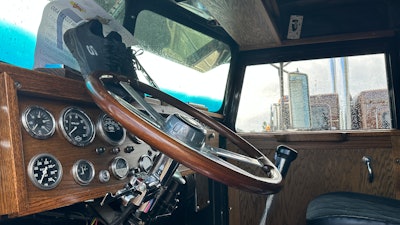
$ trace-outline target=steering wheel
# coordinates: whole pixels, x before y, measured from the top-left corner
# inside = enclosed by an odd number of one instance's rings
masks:
[[[210,178],[229,186],[253,193],[264,194],[270,194],[278,192],[282,185],[282,177],[278,169],[265,155],[244,139],[222,124],[194,108],[167,94],[155,88],[136,80],[132,81],[123,76],[107,72],[97,71],[88,76],[85,81],[88,90],[97,105],[105,112],[112,117],[130,132],[151,146],[189,168]],[[213,129],[221,135],[225,137],[248,155],[244,155],[216,147],[211,147],[205,144],[205,129],[202,123]],[[162,116],[149,104],[143,98],[140,93],[146,93],[186,113],[170,116],[166,119]],[[264,172],[262,177],[251,173],[231,163],[224,159],[231,159],[257,166]],[[119,84],[141,107],[134,106],[115,93],[114,88],[105,88]]]

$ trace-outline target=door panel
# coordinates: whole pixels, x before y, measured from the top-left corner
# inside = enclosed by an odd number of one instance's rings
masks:
[[[287,175],[282,191],[276,195],[267,219],[267,224],[294,225],[300,225],[305,224],[305,214],[308,203],[317,196],[323,193],[337,191],[350,191],[366,193],[395,198],[400,198],[399,178],[399,165],[396,161],[399,156],[400,141],[398,136],[400,132],[348,133],[343,140],[339,141],[332,134],[332,141],[329,140],[329,134],[316,134],[314,139],[323,141],[300,141],[310,139],[310,134],[292,134],[298,137],[284,140],[298,140],[291,142],[277,142],[283,139],[269,134],[245,134],[244,137],[272,159],[276,146],[283,144],[298,150],[298,157],[292,164]],[[247,193],[229,188],[230,225],[258,224],[264,209],[266,197]],[[368,180],[367,166],[362,161],[362,156],[369,156],[372,160],[372,166],[374,174],[374,180],[371,184]],[[228,142],[228,149],[235,149],[234,145]]]

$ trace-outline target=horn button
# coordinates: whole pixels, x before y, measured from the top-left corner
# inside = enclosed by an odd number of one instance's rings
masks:
[[[165,125],[164,132],[192,147],[196,148],[200,148],[204,145],[207,131],[202,124],[190,117],[184,115],[178,114],[171,114],[167,119]]]

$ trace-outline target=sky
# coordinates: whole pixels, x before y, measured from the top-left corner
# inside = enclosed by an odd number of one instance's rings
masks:
[[[5,33],[9,35],[0,35],[0,42],[2,43],[0,46],[0,61],[2,61],[25,68],[29,69],[33,68],[34,60],[34,53],[36,42],[36,34],[41,21],[42,13],[43,9],[48,2],[48,0],[37,0],[33,1],[27,0],[19,0],[7,1],[3,0],[0,9],[0,33],[3,34]]]
[[[25,30],[32,33],[32,34],[36,34],[38,28],[41,20],[42,11],[45,6],[50,0],[17,0],[7,1],[3,0],[1,4],[0,11],[0,20],[6,21],[10,23],[15,24],[21,27]]]

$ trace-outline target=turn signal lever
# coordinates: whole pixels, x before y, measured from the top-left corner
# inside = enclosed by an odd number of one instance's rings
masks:
[[[283,178],[285,178],[291,164],[297,157],[298,154],[296,150],[293,149],[283,145],[279,145],[281,146],[278,146],[275,155],[275,166],[277,167]],[[274,196],[275,195],[268,195],[267,198],[265,207],[263,215],[260,221],[260,225],[265,225],[266,223],[267,216],[273,200]]]

